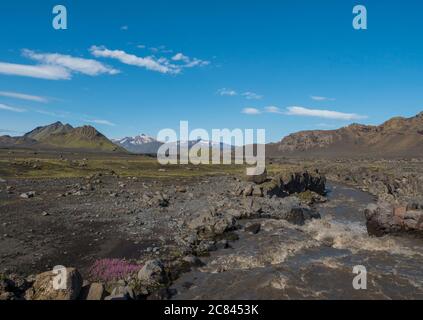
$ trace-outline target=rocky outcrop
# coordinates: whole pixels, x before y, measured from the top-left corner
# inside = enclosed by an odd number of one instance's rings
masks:
[[[365,215],[367,222],[367,229],[369,234],[375,236],[380,237],[389,234],[397,234],[408,233],[412,234],[423,235],[423,210],[410,210],[405,206],[396,206],[392,207],[389,203],[380,203],[377,205],[373,204],[368,206],[365,211]]]
[[[306,172],[283,173],[274,177],[270,180],[259,185],[255,184],[240,184],[236,189],[235,193],[238,195],[243,195],[247,197],[252,196],[259,197],[266,196],[270,197],[274,196],[279,197],[283,197],[298,193],[302,193],[308,191],[314,192],[320,195],[324,195],[326,191],[326,178],[317,171],[313,172],[304,171]]]
[[[187,224],[188,228],[193,231],[201,238],[212,238],[225,232],[232,229],[235,225],[235,219],[232,215],[219,212],[217,208],[212,207],[204,209],[195,219],[189,220]]]

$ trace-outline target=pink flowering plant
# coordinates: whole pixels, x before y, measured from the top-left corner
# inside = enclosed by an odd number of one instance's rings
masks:
[[[90,278],[95,281],[108,282],[123,279],[139,271],[142,267],[142,266],[128,262],[128,261],[120,259],[101,259],[94,262],[89,271]]]

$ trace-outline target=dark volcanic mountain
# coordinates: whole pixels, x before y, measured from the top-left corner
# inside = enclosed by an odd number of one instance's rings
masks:
[[[72,126],[68,124],[64,125],[60,122],[57,122],[50,125],[38,127],[31,131],[25,134],[24,137],[33,139],[39,141],[45,141],[49,139],[50,135],[55,134],[63,134],[68,133],[73,130]]]
[[[409,157],[423,157],[423,112],[412,118],[405,118],[399,117],[393,118],[379,126],[371,126],[355,124],[336,130],[326,130],[304,131],[292,134],[286,137],[278,143],[266,145],[266,151],[268,157],[282,157],[286,156],[303,157],[321,157],[325,158],[348,157],[352,158],[375,157],[386,158]]]
[[[0,137],[0,147],[15,148],[21,147],[25,148],[52,149],[50,148],[67,149],[77,149],[93,151],[120,152],[126,152],[122,149],[114,144],[92,126],[86,126],[75,128],[68,124],[62,124],[61,122],[57,122],[50,125],[38,127],[30,132],[21,137],[16,137],[4,136]]]

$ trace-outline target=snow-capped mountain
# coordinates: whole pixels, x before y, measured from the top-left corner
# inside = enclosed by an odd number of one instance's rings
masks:
[[[188,141],[188,145],[190,150],[193,146],[201,147],[204,146],[208,146],[211,148],[215,149],[219,149],[222,151],[232,150],[232,146],[230,145],[219,142],[212,141],[199,139],[197,140],[192,140]],[[178,144],[182,142],[180,141],[178,141]]]
[[[144,134],[133,137],[127,137],[120,139],[114,139],[112,140],[115,144],[124,148],[128,151],[132,153],[141,154],[153,154],[157,153],[158,149],[163,145],[163,142],[159,141],[152,137]],[[211,141],[199,139],[197,140],[192,140],[188,141],[188,148],[190,149],[195,146],[200,147],[208,146],[209,148],[218,149],[222,151],[230,151],[234,148],[232,146],[227,144]],[[173,143],[179,146],[182,141],[178,141]]]
[[[126,137],[121,139],[113,140],[114,142],[122,144],[127,144],[127,143],[135,145],[140,145],[148,143],[157,142],[157,140],[152,137],[149,136],[144,134],[139,135],[134,137]]]
[[[133,137],[127,137],[120,139],[115,139],[111,140],[116,144],[126,149],[127,151],[138,154],[155,154],[163,143],[150,136],[143,134]]]

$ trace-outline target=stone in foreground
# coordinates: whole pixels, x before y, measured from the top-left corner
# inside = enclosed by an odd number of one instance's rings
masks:
[[[66,275],[64,278],[65,284],[64,289],[55,289],[53,285],[54,282],[58,282],[56,277],[61,277],[61,274],[56,274],[52,271],[45,272],[40,274],[36,276],[35,281],[32,287],[26,293],[26,300],[76,300],[78,297],[81,291],[83,281],[81,276],[77,269],[73,268],[66,268]]]

